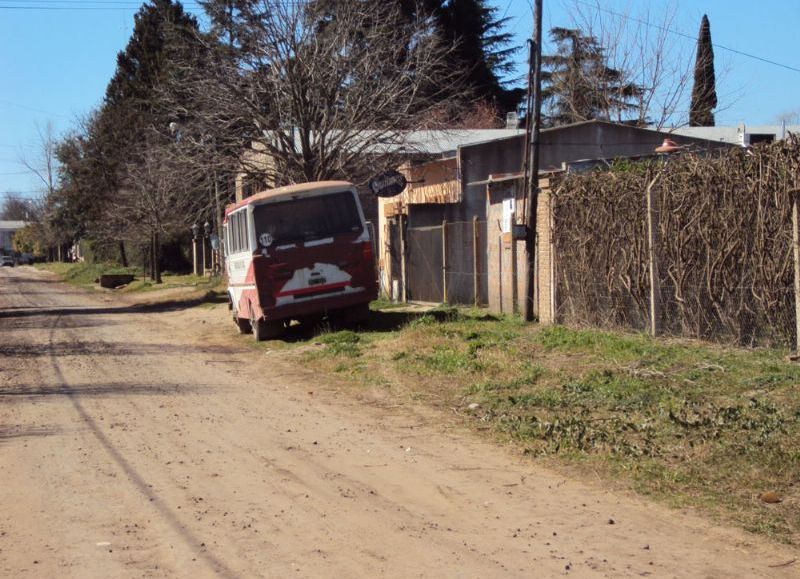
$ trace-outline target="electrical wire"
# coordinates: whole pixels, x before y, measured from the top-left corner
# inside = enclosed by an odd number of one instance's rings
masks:
[[[578,3],[597,10],[628,20],[635,22],[696,42],[697,38],[695,36],[667,27],[663,26],[632,16],[620,13],[593,3],[588,2],[584,0],[574,0]],[[786,64],[763,57],[713,42],[712,43],[713,47],[768,64],[783,68],[795,72],[800,72],[800,68]]]

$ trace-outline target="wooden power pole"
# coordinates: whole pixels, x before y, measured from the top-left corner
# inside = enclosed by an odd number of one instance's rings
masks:
[[[525,282],[525,297],[524,320],[533,322],[534,312],[534,286],[536,239],[537,205],[539,181],[539,157],[541,113],[541,55],[542,33],[542,0],[534,0],[533,25],[533,41],[531,55],[533,99],[529,101],[533,110],[527,110],[526,129],[526,156],[530,154],[530,159],[525,159],[526,169],[524,179],[526,186],[525,218],[526,230],[525,244],[527,267]]]

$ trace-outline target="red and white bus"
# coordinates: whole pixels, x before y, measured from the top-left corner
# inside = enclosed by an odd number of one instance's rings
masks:
[[[279,335],[291,320],[312,320],[326,314],[356,321],[368,315],[368,304],[378,296],[377,278],[371,239],[355,186],[345,181],[325,181],[300,184],[264,191],[226,208],[224,226],[225,263],[229,281],[228,292],[234,320],[243,334],[252,331],[257,341]]]

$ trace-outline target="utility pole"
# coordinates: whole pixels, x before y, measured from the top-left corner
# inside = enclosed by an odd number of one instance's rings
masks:
[[[530,159],[525,158],[525,169],[524,181],[526,185],[525,214],[526,235],[525,242],[527,269],[525,280],[525,300],[524,317],[525,321],[533,321],[534,313],[534,287],[536,239],[537,204],[539,181],[539,157],[541,113],[541,60],[542,28],[542,0],[534,0],[533,25],[533,41],[531,55],[533,98],[528,100],[533,107],[527,111],[526,132],[526,156],[530,154]]]

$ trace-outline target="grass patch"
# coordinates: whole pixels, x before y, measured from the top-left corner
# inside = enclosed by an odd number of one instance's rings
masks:
[[[332,357],[345,356],[343,357],[355,358],[362,355],[361,345],[362,339],[360,334],[349,330],[345,330],[329,333],[325,333],[319,336],[319,340],[325,347],[323,353],[328,356]]]
[[[526,452],[579,470],[584,468],[608,477],[609,484],[621,484],[674,505],[692,505],[738,526],[792,544],[800,541],[800,365],[785,361],[786,351],[726,348],[690,340],[654,339],[644,335],[560,327],[541,328],[511,316],[492,316],[483,311],[440,307],[389,331],[336,332],[321,337],[327,362],[318,366],[363,382],[380,383],[398,393],[443,408],[459,410],[468,422],[518,444]],[[757,497],[769,489],[785,499],[777,505],[764,505]],[[471,412],[467,407],[475,402],[479,406]]]
[[[56,273],[65,281],[72,284],[84,287],[94,285],[96,279],[105,274],[136,274],[136,268],[125,268],[112,264],[97,264],[84,262],[68,263],[53,262],[36,264],[35,267]]]
[[[36,264],[37,268],[53,272],[70,284],[86,288],[94,288],[99,287],[96,282],[102,274],[129,274],[135,276],[134,281],[116,291],[128,293],[133,292],[145,292],[161,290],[171,288],[192,288],[212,290],[218,287],[221,281],[219,277],[208,277],[189,274],[185,275],[165,273],[162,276],[162,284],[157,284],[149,279],[144,279],[141,275],[141,269],[132,267],[123,267],[113,264],[103,264],[82,262],[72,263],[60,263],[56,262]]]

